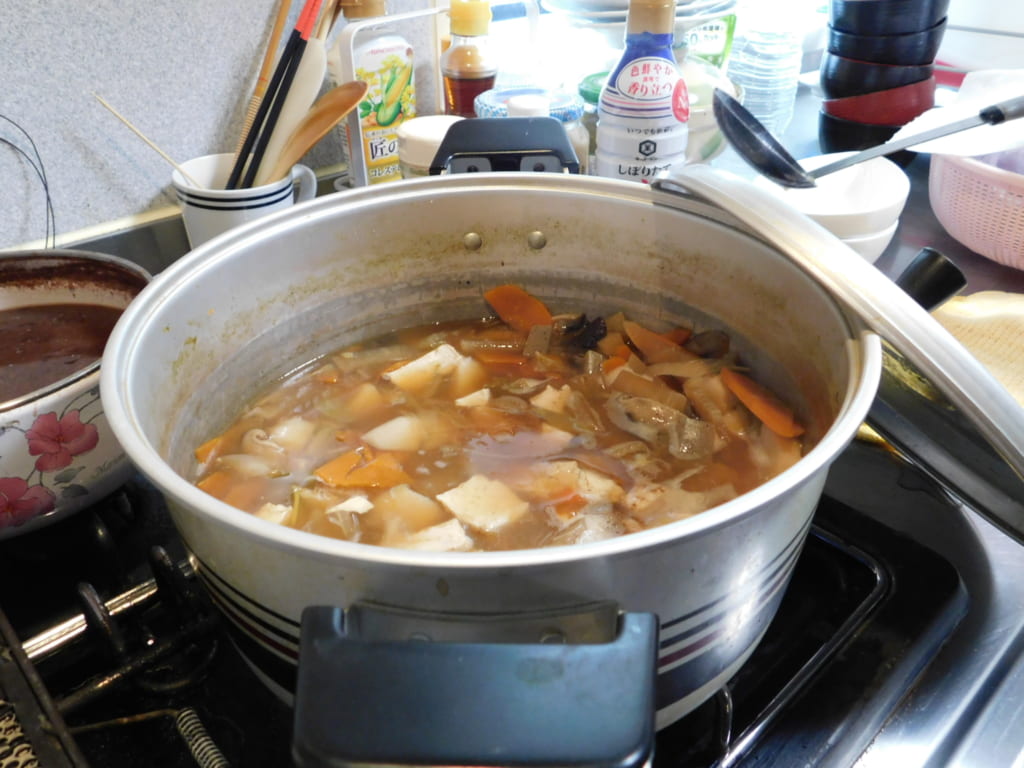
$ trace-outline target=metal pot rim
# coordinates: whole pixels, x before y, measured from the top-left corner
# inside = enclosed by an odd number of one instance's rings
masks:
[[[216,254],[227,254],[276,224],[299,218],[313,219],[340,205],[350,208],[371,205],[376,199],[411,198],[496,188],[534,190],[541,188],[634,200],[681,210],[680,198],[637,184],[590,177],[555,176],[547,174],[469,174],[404,181],[400,188],[370,187],[313,200],[228,232],[192,251],[158,276],[114,330],[100,375],[107,417],[137,467],[185,510],[197,509],[220,524],[284,549],[298,549],[313,557],[348,559],[406,568],[458,570],[541,567],[564,562],[634,554],[685,537],[703,535],[753,513],[786,489],[797,487],[828,465],[852,438],[872,403],[881,369],[881,342],[845,312],[851,373],[844,402],[839,406],[836,418],[817,444],[795,465],[769,481],[727,503],[692,517],[647,530],[594,543],[501,552],[433,553],[366,545],[316,535],[267,522],[211,497],[174,471],[144,437],[122,400],[113,394],[124,385],[122,368],[126,367],[133,353],[132,340],[146,324],[146,310],[163,302],[163,294],[176,292]],[[707,218],[736,221],[719,209],[708,205]]]

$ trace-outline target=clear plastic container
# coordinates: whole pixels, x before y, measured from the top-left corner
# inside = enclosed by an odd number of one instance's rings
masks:
[[[518,88],[494,89],[482,93],[475,99],[474,106],[477,117],[540,116],[549,115],[561,121],[578,160],[580,174],[587,174],[589,169],[590,147],[590,134],[581,121],[584,114],[584,100],[580,95],[559,91],[549,91],[543,88],[522,87]]]
[[[792,118],[803,56],[804,26],[802,12],[807,3],[803,0],[786,0],[768,3],[763,0],[746,0],[739,6],[737,23],[727,67],[728,78],[740,89],[743,105],[769,129],[773,135],[780,136],[788,126]]]
[[[398,151],[402,177],[406,179],[428,176],[434,157],[450,126],[463,118],[452,115],[431,115],[411,119],[404,122],[398,127]]]

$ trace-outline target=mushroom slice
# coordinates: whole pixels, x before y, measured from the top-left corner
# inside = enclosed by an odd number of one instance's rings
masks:
[[[606,411],[613,424],[651,444],[666,444],[671,454],[681,458],[699,459],[711,455],[714,451],[716,434],[712,425],[690,418],[680,411],[650,398],[636,397],[615,392],[606,403]]]

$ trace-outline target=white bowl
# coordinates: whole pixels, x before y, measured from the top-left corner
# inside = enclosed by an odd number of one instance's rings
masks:
[[[893,225],[898,219],[906,203],[910,188],[909,178],[900,166],[885,157],[879,157],[818,178],[815,187],[804,189],[783,187],[765,178],[756,178],[755,183],[773,191],[795,208],[820,224],[840,238],[859,237],[878,233]],[[808,171],[854,153],[843,152],[814,156],[799,161]]]
[[[841,238],[843,242],[849,246],[864,258],[871,263],[875,262],[884,251],[892,240],[898,227],[898,220],[890,226],[878,232],[857,237]]]

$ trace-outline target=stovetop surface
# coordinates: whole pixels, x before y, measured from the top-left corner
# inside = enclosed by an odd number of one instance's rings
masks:
[[[902,516],[901,505],[918,504],[924,487],[930,504],[937,494],[922,480],[895,482],[871,474],[879,469],[891,470],[897,460],[884,452],[856,444],[838,461],[811,534],[776,618],[756,652],[723,692],[657,736],[656,767],[789,765],[796,756],[803,765],[851,764],[872,740],[955,630],[971,601],[957,570],[947,559],[878,521]],[[289,765],[292,711],[260,684],[235,651],[202,594],[196,590],[172,610],[145,608],[128,611],[141,622],[114,617],[115,647],[97,650],[80,641],[51,658],[38,659],[35,666],[57,706],[77,706],[63,715],[74,743],[66,752],[50,733],[39,736],[53,752],[53,765],[154,766],[218,765],[218,754],[233,766]],[[104,503],[61,523],[0,543],[0,606],[24,644],[56,620],[78,613],[90,592],[79,585],[88,580],[103,601],[152,576],[151,547],[163,547],[166,562],[185,563],[186,553],[155,490],[139,477]],[[119,663],[133,664],[183,625],[191,626],[183,651],[142,672],[112,673]],[[872,487],[887,481],[888,510],[878,505],[877,493],[867,493],[866,514],[847,498],[852,486]],[[192,733],[191,749],[208,761],[196,761],[179,730]],[[6,767],[3,737],[0,729],[0,766]]]

